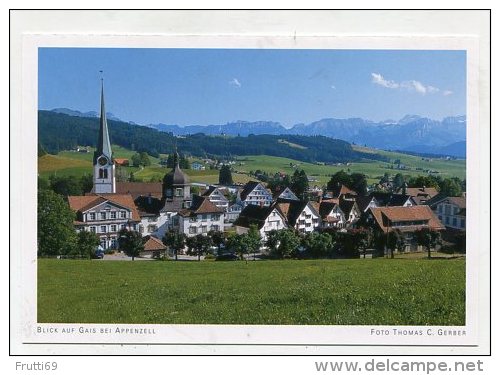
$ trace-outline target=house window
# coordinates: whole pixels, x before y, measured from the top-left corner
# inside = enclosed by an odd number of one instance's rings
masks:
[[[107,169],[105,169],[101,168],[100,170],[99,168],[99,178],[102,179],[107,179],[108,177],[108,173]]]
[[[201,232],[203,233],[207,233],[207,226],[203,226],[201,227],[202,231]]]
[[[100,215],[100,219],[102,220],[106,220],[106,212],[101,212]]]
[[[126,229],[126,224],[121,224],[120,227],[121,230]]]
[[[311,223],[306,223],[306,225],[304,225],[308,228],[311,227]]]
[[[196,234],[197,232],[197,227],[190,227],[189,230],[189,234]]]
[[[111,225],[111,232],[116,232],[117,226],[115,225]]]
[[[120,218],[126,218],[126,211],[120,211]]]
[[[457,219],[455,216],[452,220],[452,224],[455,228],[457,225]]]
[[[461,228],[465,228],[465,219],[461,219],[460,222],[460,226]]]
[[[110,213],[110,218],[112,219],[116,219],[116,213],[117,212],[113,211],[111,212]]]
[[[116,237],[112,236],[114,237],[111,237],[111,241],[110,248],[114,249],[117,248],[117,241]]]
[[[447,215],[445,218],[445,225],[449,225],[449,218]]]
[[[216,214],[212,214],[211,216],[211,220],[214,221],[216,221],[220,219],[220,215]]]
[[[100,246],[104,249],[107,249],[107,243],[106,238],[101,238],[100,242]]]
[[[193,223],[197,221],[197,220],[196,216],[193,216],[189,218],[189,222]]]
[[[155,225],[149,225],[148,228],[148,232],[154,232],[159,228]]]
[[[183,189],[181,188],[177,188],[175,189],[176,191],[176,196],[180,197],[180,196],[184,195],[181,193],[183,193]]]
[[[207,221],[207,216],[209,215],[203,214],[202,217],[202,221],[205,222]]]
[[[212,225],[211,228],[212,231],[219,231],[219,226],[217,225]]]
[[[92,226],[88,229],[90,229],[90,232],[95,233],[96,233],[96,227],[94,226]]]
[[[102,226],[100,226],[100,232],[102,233],[106,233],[106,226],[104,225]]]
[[[94,221],[96,218],[96,214],[93,212],[89,214],[89,220]]]

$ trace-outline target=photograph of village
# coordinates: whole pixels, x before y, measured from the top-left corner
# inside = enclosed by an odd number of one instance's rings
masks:
[[[454,50],[377,50],[40,48],[38,54],[38,228],[37,319],[39,323],[330,325],[466,325],[466,51]]]

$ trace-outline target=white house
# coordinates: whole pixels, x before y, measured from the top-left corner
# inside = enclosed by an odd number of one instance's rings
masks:
[[[102,249],[113,249],[118,248],[118,237],[119,231],[123,229],[134,230],[138,230],[138,226],[141,219],[131,196],[119,194],[92,194],[84,196],[68,196],[68,202],[71,209],[76,212],[75,228],[78,232],[83,230],[95,233],[99,236],[101,243]]]
[[[225,196],[220,189],[214,186],[210,186],[206,191],[201,194],[202,197],[206,197],[216,206],[220,208],[225,212],[227,212],[229,207],[229,201]]]
[[[307,201],[302,201],[291,200],[287,201],[282,201],[277,203],[276,206],[286,219],[286,224],[301,233],[309,233],[319,228],[321,224],[320,215],[312,203]]]
[[[242,234],[247,233],[252,225],[257,226],[261,236],[262,241],[265,241],[269,232],[273,230],[279,230],[287,228],[286,219],[276,206],[265,206],[249,205],[244,208],[238,218],[234,223],[234,226],[237,234]]]
[[[344,228],[346,224],[346,220],[345,216],[338,203],[331,201],[321,201],[320,203],[316,203],[317,209],[320,215],[322,228]]]
[[[445,227],[461,230],[466,230],[466,196],[458,197],[449,197],[443,196],[441,197],[437,197],[435,200],[429,201],[431,208]]]
[[[181,210],[178,214],[178,231],[185,234],[190,238],[199,234],[205,234],[211,231],[224,232],[224,211],[220,208],[214,205],[207,197],[193,196],[192,204],[190,208]]]
[[[249,205],[266,206],[270,206],[273,202],[273,197],[271,193],[259,182],[251,181],[246,184],[241,192],[238,192],[237,196],[236,203],[241,205],[244,208]]]

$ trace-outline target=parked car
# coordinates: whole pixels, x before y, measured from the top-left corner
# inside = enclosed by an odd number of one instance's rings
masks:
[[[95,254],[95,258],[98,259],[103,259],[105,253],[103,249],[98,248],[97,250],[96,248]]]
[[[238,260],[238,256],[233,253],[225,253],[217,256],[215,260],[218,261],[231,261]]]

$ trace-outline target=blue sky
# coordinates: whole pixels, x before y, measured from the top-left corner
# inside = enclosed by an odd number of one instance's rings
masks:
[[[84,111],[99,111],[100,70],[104,70],[106,109],[121,119],[141,124],[160,123],[184,125],[222,124],[237,120],[257,121],[262,120],[277,121],[288,127],[298,123],[308,123],[324,118],[340,118],[359,117],[376,121],[401,118],[408,113],[439,119],[448,116],[466,114],[466,51],[362,50],[166,49],[56,48],[39,48],[39,110],[63,107]]]

